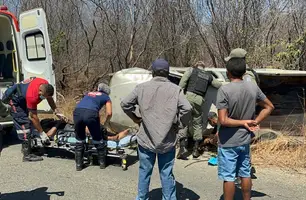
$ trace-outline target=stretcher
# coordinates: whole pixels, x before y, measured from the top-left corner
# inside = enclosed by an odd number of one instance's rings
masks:
[[[107,140],[107,157],[117,158],[121,160],[121,166],[124,171],[127,170],[127,160],[128,156],[132,154],[136,151],[138,157],[136,134],[130,134],[118,141],[113,141]],[[66,128],[62,130],[58,130],[51,145],[43,148],[45,151],[51,148],[63,149],[69,152],[74,153],[77,140],[76,141],[75,134],[75,130],[71,124],[70,128],[64,127]],[[97,152],[96,147],[92,144],[92,140],[91,136],[87,136],[85,144],[85,156],[90,163],[92,163],[96,160]],[[36,133],[35,139],[33,140],[34,144],[34,148],[42,145],[39,138]],[[60,157],[65,157],[64,155]]]

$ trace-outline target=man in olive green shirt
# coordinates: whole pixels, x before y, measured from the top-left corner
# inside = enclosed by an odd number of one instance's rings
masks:
[[[203,140],[203,108],[205,100],[205,95],[208,88],[211,85],[216,88],[220,88],[222,84],[217,80],[209,73],[203,69],[205,66],[203,62],[197,62],[194,66],[188,69],[184,74],[180,81],[179,85],[185,92],[187,100],[189,101],[192,107],[192,119],[189,124],[187,128],[180,130],[180,149],[177,156],[178,159],[185,159],[188,153],[187,148],[186,150],[188,133],[189,132],[193,139],[195,143],[192,154],[195,159],[201,155],[198,150],[200,142]]]

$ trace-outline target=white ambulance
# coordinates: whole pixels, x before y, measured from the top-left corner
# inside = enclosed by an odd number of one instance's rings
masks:
[[[55,77],[52,60],[51,47],[48,32],[46,17],[44,10],[40,8],[31,10],[21,13],[18,19],[10,12],[6,6],[0,6],[0,98],[2,98],[3,92],[14,83],[18,82],[31,77],[38,77],[46,79],[51,84],[55,87]],[[10,126],[13,124],[11,116],[4,117],[6,118],[0,117],[0,125],[5,126]],[[39,104],[38,109],[41,111],[51,111],[46,99]]]

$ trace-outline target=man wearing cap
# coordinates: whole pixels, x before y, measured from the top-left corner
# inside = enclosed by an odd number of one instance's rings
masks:
[[[98,87],[98,91],[94,92],[90,92],[85,95],[81,101],[77,104],[75,109],[73,113],[73,116],[76,134],[77,143],[75,149],[75,154],[76,170],[80,172],[83,168],[83,162],[84,152],[86,137],[86,128],[87,126],[93,139],[93,143],[97,149],[99,165],[102,170],[106,167],[105,158],[106,160],[106,144],[101,135],[100,130],[100,120],[99,111],[105,106],[106,115],[106,119],[105,123],[109,121],[112,115],[112,106],[111,101],[109,96],[110,88],[105,83],[100,83]]]
[[[135,123],[140,124],[139,131],[137,135],[137,141],[139,145],[139,172],[138,193],[137,200],[147,200],[149,191],[150,179],[157,156],[162,187],[163,199],[172,200],[176,200],[176,183],[173,173],[173,169],[175,157],[175,148],[177,135],[179,126],[184,127],[186,126],[190,118],[191,106],[185,97],[180,87],[172,83],[168,80],[169,70],[169,65],[167,61],[163,59],[157,59],[152,64],[152,72],[153,78],[151,81],[140,84],[136,86],[132,93],[122,100],[121,105],[123,110]],[[137,117],[134,112],[136,108],[138,104],[141,115],[141,118]]]
[[[210,74],[204,70],[205,64],[201,61],[196,63],[193,67],[188,69],[184,74],[180,81],[179,86],[186,92],[186,96],[188,100],[192,106],[192,119],[188,127],[180,130],[180,149],[177,156],[178,159],[186,159],[188,152],[187,147],[187,141],[188,131],[191,135],[195,143],[194,144],[193,152],[192,154],[194,158],[198,158],[200,155],[199,150],[199,146],[203,138],[203,108],[205,100],[205,95],[209,86],[211,85],[216,88],[219,88],[222,84],[217,80]]]
[[[256,72],[246,64],[246,71],[243,77],[243,80],[246,81],[251,81],[259,85],[260,81],[258,76]],[[236,48],[231,51],[230,54],[225,60],[227,62],[232,58],[240,58],[245,59],[247,52],[247,51],[241,48]]]

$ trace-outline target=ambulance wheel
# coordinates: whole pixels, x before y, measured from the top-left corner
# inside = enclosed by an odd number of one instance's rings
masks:
[[[121,166],[123,171],[126,171],[127,169],[127,163],[126,159],[122,159],[121,162]]]

